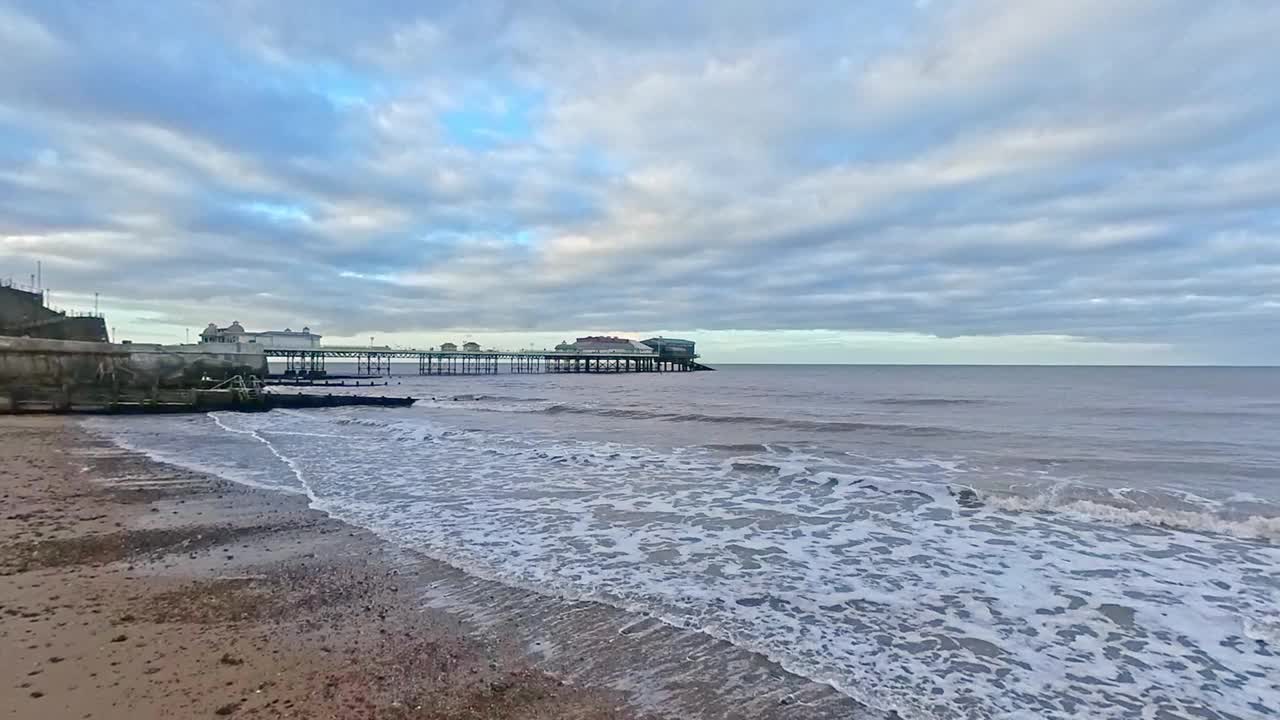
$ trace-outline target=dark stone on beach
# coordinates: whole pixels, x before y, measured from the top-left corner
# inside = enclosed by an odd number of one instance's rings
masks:
[[[214,714],[221,716],[231,715],[239,708],[240,702],[236,702],[228,703],[216,709]]]
[[[111,642],[116,643],[125,641],[129,638],[124,634],[119,634],[111,639]]]
[[[233,666],[238,666],[243,664],[243,660],[239,658],[235,657],[228,653],[224,653],[221,657],[219,661],[221,664]]]
[[[37,690],[30,693],[30,697],[38,699],[44,696],[43,692]]]

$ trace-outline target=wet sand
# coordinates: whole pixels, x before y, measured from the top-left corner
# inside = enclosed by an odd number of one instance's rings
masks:
[[[149,460],[86,434],[72,419],[49,416],[0,416],[0,601],[0,716],[18,718],[132,718],[243,717],[350,718],[643,718],[618,690],[593,689],[535,667],[525,647],[448,613],[422,608],[415,591],[424,582],[388,557],[389,550],[377,538],[308,509],[302,498],[258,491]]]
[[[0,644],[0,717],[85,718],[237,717],[494,719],[657,718],[736,720],[883,720],[897,715],[871,711],[825,684],[811,682],[746,649],[598,603],[554,598],[493,582],[401,548],[309,508],[305,497],[247,486],[150,459],[87,431],[73,417],[0,415]]]

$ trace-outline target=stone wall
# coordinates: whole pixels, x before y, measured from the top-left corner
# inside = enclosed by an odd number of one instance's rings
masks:
[[[73,317],[59,316],[59,317],[32,325],[9,328],[0,328],[0,334],[8,334],[14,336],[59,340],[73,340],[93,342],[105,342],[109,341],[105,320],[98,317]]]
[[[133,401],[158,396],[163,391],[201,386],[205,380],[220,381],[236,375],[266,377],[267,361],[260,348],[233,344],[210,351],[207,346],[185,345],[118,344],[8,337],[0,337],[0,411],[17,409],[19,403],[46,399],[55,405],[69,407],[92,398],[96,404],[110,398]]]

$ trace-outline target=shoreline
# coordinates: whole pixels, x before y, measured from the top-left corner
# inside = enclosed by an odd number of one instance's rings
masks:
[[[0,480],[6,515],[0,534],[0,640],[13,650],[0,659],[0,673],[10,681],[0,693],[8,717],[101,718],[176,717],[581,718],[642,718],[618,693],[574,686],[532,667],[520,649],[447,616],[414,607],[409,579],[388,560],[384,544],[372,535],[307,508],[304,501],[164,465],[92,437],[69,419],[45,415],[0,418]]]
[[[125,718],[148,717],[591,718],[884,718],[820,683],[792,675],[762,657],[707,636],[595,603],[559,600],[490,582],[401,548],[307,506],[306,497],[255,488],[161,462],[97,437],[68,417],[11,416],[0,419],[0,487],[8,520],[0,530],[0,638],[18,651],[0,660],[0,672],[13,680],[0,694],[12,717]]]

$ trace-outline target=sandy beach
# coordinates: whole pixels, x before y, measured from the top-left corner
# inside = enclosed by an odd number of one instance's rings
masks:
[[[618,692],[586,688],[532,667],[522,648],[445,613],[425,611],[410,599],[412,580],[386,560],[387,550],[376,538],[308,509],[303,499],[262,492],[155,462],[87,434],[72,419],[49,416],[0,417],[0,578],[1,707],[6,718],[86,718],[289,717],[312,718],[640,718]]]

